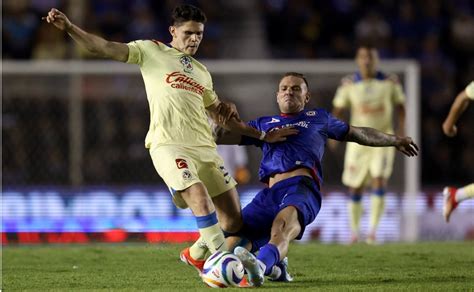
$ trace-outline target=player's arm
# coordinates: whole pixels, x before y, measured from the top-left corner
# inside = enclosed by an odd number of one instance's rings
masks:
[[[239,142],[241,137],[242,136],[246,136],[263,141],[268,143],[272,143],[285,141],[287,136],[298,134],[298,130],[290,127],[276,131],[273,131],[269,133],[264,132],[250,126],[246,123],[242,121],[239,117],[235,104],[222,102],[218,100],[206,108],[210,114],[210,116],[216,124],[228,131],[234,135],[239,135]],[[231,141],[236,141],[235,138]],[[238,143],[231,143],[233,144],[239,144]]]
[[[406,110],[404,104],[400,104],[396,106],[397,122],[398,122],[396,132],[398,136],[405,136],[405,130]]]
[[[355,142],[362,145],[376,147],[385,147],[392,146],[407,156],[416,156],[419,150],[418,146],[414,143],[410,137],[402,137],[394,135],[387,134],[372,128],[366,127],[358,127],[350,126],[349,130],[345,137],[345,141],[351,142]]]
[[[450,137],[454,137],[457,133],[457,129],[456,124],[459,118],[469,105],[470,100],[465,90],[462,90],[457,96],[451,107],[448,115],[443,123],[442,127],[444,134]]]
[[[223,127],[217,126],[214,132],[214,136],[216,140],[216,144],[223,145],[238,145],[241,143],[242,139],[242,135],[225,129]]]
[[[344,108],[335,106],[332,111],[332,115],[336,118],[340,120],[342,120],[346,110]],[[337,148],[340,141],[334,140],[335,139],[330,139],[327,141],[327,145],[330,150],[334,152]]]
[[[126,62],[128,58],[129,50],[127,45],[123,43],[108,41],[102,38],[87,32],[72,23],[64,13],[54,8],[53,7],[43,19],[52,24],[57,28],[68,33],[73,38],[75,42],[84,47],[88,51],[100,57],[119,61]]]

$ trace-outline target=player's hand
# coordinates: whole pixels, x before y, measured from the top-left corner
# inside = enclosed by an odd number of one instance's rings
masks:
[[[287,127],[285,128],[284,128],[272,131],[271,131],[265,135],[264,141],[268,143],[282,142],[287,140],[287,137],[290,136],[295,135],[299,133],[299,131],[293,127]]]
[[[410,137],[397,137],[396,144],[395,146],[397,150],[401,152],[405,155],[410,157],[415,156],[417,156],[419,151],[419,147],[414,143]]]
[[[48,12],[48,16],[42,17],[42,20],[46,20],[48,23],[52,23],[54,26],[63,31],[65,31],[69,30],[72,26],[72,24],[65,14],[55,8],[53,8]]]
[[[225,125],[230,119],[235,117],[240,122],[240,118],[235,104],[230,102],[220,102],[217,109],[218,113],[218,122]]]
[[[457,135],[457,129],[456,125],[452,125],[448,123],[444,122],[442,126],[443,131],[445,135],[449,137],[453,137]]]

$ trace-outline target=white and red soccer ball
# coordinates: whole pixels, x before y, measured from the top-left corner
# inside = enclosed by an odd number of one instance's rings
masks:
[[[244,276],[244,267],[242,263],[239,258],[230,252],[226,251],[217,251],[210,256],[206,261],[202,273],[202,278],[204,282],[209,286],[215,288],[225,288],[231,286],[238,286],[242,280]]]

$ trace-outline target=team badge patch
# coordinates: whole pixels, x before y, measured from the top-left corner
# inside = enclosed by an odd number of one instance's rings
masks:
[[[178,169],[188,168],[188,167],[187,163],[185,159],[176,159],[175,161]]]
[[[190,171],[186,169],[186,170],[183,171],[182,175],[183,179],[188,180],[192,178],[192,175]]]
[[[183,66],[183,68],[184,72],[189,73],[191,73],[193,70],[192,61],[190,57],[188,56],[182,56],[180,59],[180,61]]]
[[[305,115],[310,116],[315,116],[316,115],[316,111],[309,111],[305,113],[307,114]]]

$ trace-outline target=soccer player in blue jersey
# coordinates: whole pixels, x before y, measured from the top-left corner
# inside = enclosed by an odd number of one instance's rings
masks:
[[[323,180],[321,163],[328,138],[343,141],[352,141],[363,145],[384,147],[393,146],[407,156],[417,156],[419,147],[408,137],[401,137],[381,132],[372,128],[355,127],[335,118],[324,109],[305,110],[305,106],[310,98],[307,80],[302,74],[291,72],[284,75],[279,84],[277,95],[277,100],[281,113],[278,115],[259,118],[248,123],[251,127],[267,133],[283,128],[292,127],[298,130],[298,134],[286,137],[284,142],[269,144],[260,140],[230,133],[219,135],[217,143],[224,144],[254,145],[262,149],[263,155],[259,171],[260,180],[268,184],[268,187],[260,191],[250,203],[242,210],[244,226],[239,235],[250,242],[245,247],[236,247],[234,252],[242,261],[248,273],[251,286],[261,286],[264,281],[264,275],[277,280],[290,280],[280,260],[286,257],[290,240],[301,239],[306,226],[314,221],[321,207],[321,194],[320,190]],[[248,250],[259,251],[257,258]],[[243,239],[237,244],[242,245]]]

